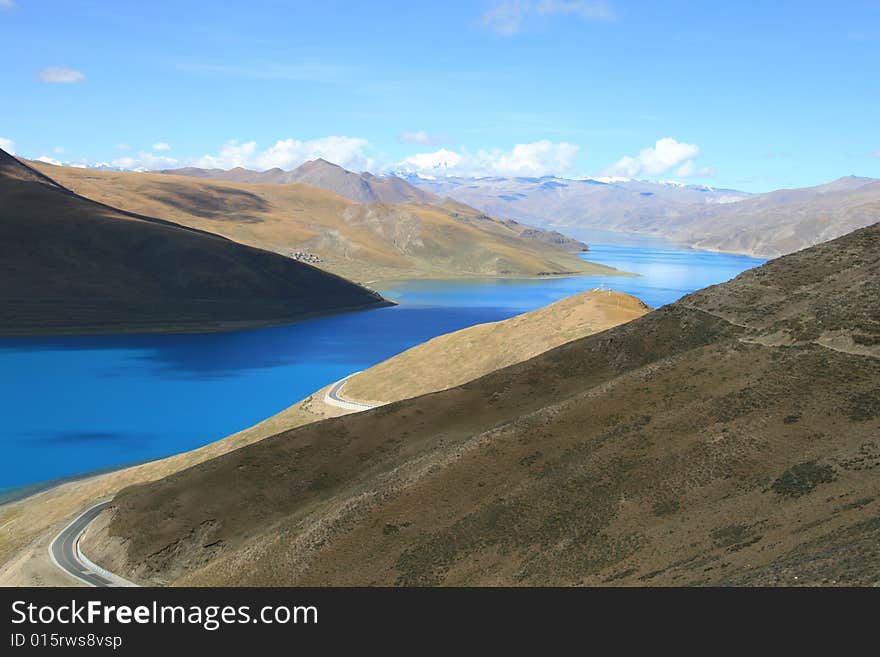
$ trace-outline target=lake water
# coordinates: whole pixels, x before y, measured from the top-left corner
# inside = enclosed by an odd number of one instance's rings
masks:
[[[728,279],[763,262],[752,258],[682,249],[658,240],[592,235],[616,244],[592,242],[588,259],[639,274],[641,277],[587,277],[543,280],[407,281],[379,285],[380,292],[401,304],[396,307],[339,315],[287,326],[222,334],[37,338],[0,338],[0,411],[3,419],[0,437],[0,492],[44,481],[156,458],[198,447],[256,423],[339,378],[372,365],[431,337],[478,323],[505,319],[601,284],[638,296],[653,307],[668,303],[693,290]]]

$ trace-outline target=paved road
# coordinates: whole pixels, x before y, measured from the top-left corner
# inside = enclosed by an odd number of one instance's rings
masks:
[[[78,541],[88,525],[92,522],[110,502],[104,501],[91,507],[79,516],[59,533],[49,546],[49,553],[54,563],[61,569],[70,575],[91,586],[100,587],[111,587],[129,583],[122,580],[114,581],[114,578],[98,572],[80,560],[77,551]]]
[[[340,393],[342,388],[347,380],[360,372],[356,372],[341,379],[335,383],[330,387],[325,395],[324,402],[333,406],[350,410],[367,410],[378,407],[374,404],[370,404],[348,400],[342,397]]]

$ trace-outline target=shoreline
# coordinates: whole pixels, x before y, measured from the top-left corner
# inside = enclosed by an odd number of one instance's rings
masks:
[[[772,255],[759,254],[753,251],[729,250],[692,243],[660,233],[646,231],[624,230],[615,230],[595,227],[557,226],[550,224],[545,227],[546,230],[555,230],[562,232],[569,230],[579,230],[601,232],[661,240],[667,242],[669,246],[695,251],[702,251],[717,254],[737,256],[741,256],[768,261],[789,254],[787,253],[779,253]],[[602,240],[592,240],[597,244],[603,244]]]
[[[88,471],[63,477],[51,479],[41,482],[7,488],[0,490],[0,508],[27,500],[32,497],[67,484],[85,481],[105,475],[153,462],[161,459],[150,459],[148,460],[129,462]]]
[[[450,275],[441,277],[429,276],[422,277],[414,276],[386,277],[360,282],[361,285],[380,285],[384,283],[407,281],[491,281],[503,280],[508,281],[533,281],[578,278],[589,278],[610,276],[619,277],[643,277],[643,274],[624,271],[609,267],[613,271],[601,273],[595,273],[575,272],[543,275],[525,276],[521,275],[499,276]]]
[[[125,335],[189,335],[227,333],[292,325],[305,321],[347,313],[396,306],[397,302],[382,297],[382,301],[357,306],[303,314],[296,317],[260,320],[239,320],[195,323],[191,325],[160,324],[153,326],[140,324],[96,325],[71,328],[50,328],[27,330],[0,328],[0,338],[75,337]],[[564,272],[541,275],[480,276],[468,275],[421,276],[403,275],[399,277],[385,277],[357,283],[362,286],[410,280],[427,281],[463,280],[470,281],[520,280],[528,281],[607,276],[640,277],[641,274],[609,268],[613,271],[600,273]]]
[[[384,298],[373,303],[331,310],[303,314],[295,317],[259,320],[240,320],[196,323],[192,325],[160,325],[152,326],[135,324],[112,326],[88,326],[72,328],[53,328],[23,332],[15,330],[0,328],[0,338],[68,337],[126,335],[188,335],[226,333],[291,325],[310,320],[342,314],[395,306],[396,302]]]

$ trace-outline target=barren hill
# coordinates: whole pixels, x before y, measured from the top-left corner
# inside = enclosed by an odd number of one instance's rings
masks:
[[[452,214],[460,213],[471,216],[479,213],[466,204],[447,197],[436,196],[396,176],[376,176],[367,172],[355,173],[322,159],[318,159],[305,163],[290,172],[275,168],[265,171],[255,171],[238,167],[228,170],[189,167],[165,170],[160,173],[223,181],[256,184],[279,184],[302,183],[321,188],[360,203],[382,202],[390,205],[411,203],[441,206]],[[587,245],[553,230],[538,228],[509,219],[503,223],[520,236],[545,242],[573,253],[588,251]]]
[[[403,584],[875,584],[880,560],[880,310],[880,224],[771,262],[727,283],[702,290],[629,323],[564,345],[461,386],[285,432],[157,481],[123,491],[85,538],[85,551],[102,564],[144,582],[209,585]]]
[[[116,208],[81,197],[40,172],[0,150],[0,334],[210,330],[291,321],[318,314],[388,304],[376,294],[339,277],[273,253],[238,244],[220,236]]]
[[[437,337],[357,374],[346,382],[344,388],[345,398],[362,401],[381,402],[395,401],[463,384],[485,374],[528,359],[551,348],[638,318],[650,310],[648,306],[633,296],[606,290],[595,290],[572,295],[547,306],[503,321],[481,324]]]
[[[568,274],[615,274],[616,270],[582,260],[571,253],[573,241],[551,232],[530,229],[516,222],[496,219],[459,203],[423,204],[356,203],[330,191],[304,184],[247,184],[154,173],[108,172],[32,163],[37,168],[83,196],[136,213],[165,217],[178,223],[222,235],[243,244],[298,257],[328,271],[363,282],[384,278],[418,277],[503,276],[513,277]]]
[[[303,164],[289,173],[289,182],[297,182],[314,185],[359,202],[370,202],[379,201],[391,204],[413,202],[430,203],[439,200],[435,196],[408,183],[400,178],[393,176],[378,176],[368,173],[355,173],[322,159],[317,159]]]
[[[786,189],[752,195],[737,191],[667,182],[656,183],[632,180],[573,180],[554,178],[490,178],[473,180],[464,178],[410,179],[415,185],[435,194],[450,196],[494,215],[561,230],[594,229],[654,234],[696,248],[742,253],[768,258],[792,252],[842,235],[880,220],[880,180],[853,176],[847,176],[831,183],[800,189]]]
[[[429,192],[422,190],[395,176],[378,176],[368,173],[356,173],[320,158],[305,163],[290,172],[275,168],[264,171],[256,171],[238,167],[228,170],[191,167],[163,170],[164,174],[181,175],[222,181],[258,184],[278,184],[303,183],[322,188],[354,201],[364,203],[379,201],[390,204],[414,202],[429,203],[441,200]]]
[[[808,188],[776,191],[755,196],[736,203],[703,208],[675,227],[672,236],[697,248],[742,252],[765,257],[774,257],[799,250],[880,221],[880,180],[848,176],[824,185]]]

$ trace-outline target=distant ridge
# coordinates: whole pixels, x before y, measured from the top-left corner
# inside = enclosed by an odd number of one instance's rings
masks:
[[[869,226],[880,220],[880,180],[854,176],[847,176],[825,184],[806,188],[784,189],[754,196],[734,204],[702,208],[673,230],[672,236],[697,248],[740,252],[766,257],[774,257],[790,253],[842,236],[862,227]]]
[[[326,160],[320,158],[305,163],[293,170],[287,171],[275,168],[260,172],[237,167],[229,170],[215,169],[185,168],[164,170],[160,173],[250,184],[283,184],[298,183],[307,184],[327,190],[356,202],[367,203],[379,202],[393,205],[415,203],[421,203],[450,208],[457,208],[468,214],[473,213],[474,208],[453,199],[441,197],[424,190],[395,175],[377,176],[370,173],[354,173]],[[554,230],[543,229],[508,220],[508,226],[517,231],[520,236],[538,240],[572,253],[584,252],[590,250],[586,244]]]
[[[300,183],[309,184],[326,189],[354,201],[363,203],[378,202],[393,204],[414,202],[429,203],[440,202],[439,198],[395,176],[378,176],[368,173],[355,173],[320,158],[309,161],[290,171],[275,168],[260,172],[237,167],[229,170],[213,169],[202,169],[193,167],[163,170],[162,173],[253,184],[277,184]]]
[[[359,202],[368,202],[377,201],[393,204],[411,202],[433,203],[441,200],[432,194],[418,188],[395,176],[378,176],[368,173],[354,173],[323,159],[318,159],[305,163],[290,173],[294,181],[318,186]]]
[[[287,322],[320,314],[389,304],[377,294],[337,276],[274,253],[245,246],[212,233],[144,215],[124,211],[80,196],[0,149],[0,334],[33,334],[218,330]]]
[[[847,176],[826,184],[802,189],[785,189],[759,194],[667,181],[652,182],[627,179],[501,178],[465,178],[406,175],[410,183],[434,194],[451,197],[491,214],[559,230],[597,229],[658,235],[691,247],[765,257],[776,257],[834,238],[880,220],[880,180],[854,176]]]

